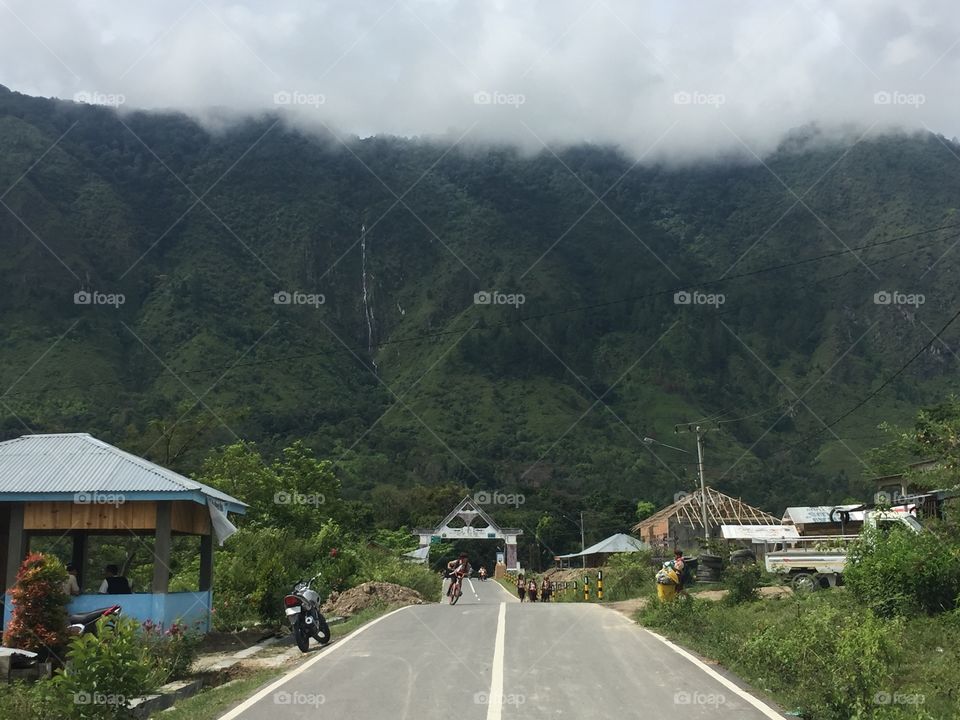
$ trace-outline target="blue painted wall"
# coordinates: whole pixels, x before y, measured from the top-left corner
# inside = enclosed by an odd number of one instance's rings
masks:
[[[75,597],[68,606],[68,613],[83,613],[117,604],[122,607],[122,616],[136,619],[141,622],[148,620],[168,627],[176,621],[186,625],[191,629],[206,633],[210,631],[210,621],[212,605],[212,592],[183,592],[160,594],[142,593],[119,595],[86,594]],[[12,603],[8,594],[4,605],[3,626],[5,628],[10,618]]]

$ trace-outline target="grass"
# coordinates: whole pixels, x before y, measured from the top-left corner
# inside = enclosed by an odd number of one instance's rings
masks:
[[[720,663],[807,720],[849,720],[856,718],[931,720],[960,716],[960,702],[955,693],[960,684],[960,616],[955,612],[933,617],[911,617],[900,623],[877,620],[847,593],[826,591],[805,597],[773,598],[733,605],[726,602],[710,602],[693,598],[668,604],[652,603],[637,614],[639,622]]]
[[[205,690],[192,697],[184,699],[173,708],[153,715],[154,718],[162,717],[166,720],[213,720],[252,695],[283,672],[280,668],[271,668],[256,671],[249,675],[220,686]]]
[[[223,685],[206,689],[196,695],[181,701],[172,709],[155,714],[151,717],[167,720],[215,720],[229,710],[253,695],[263,687],[286,671],[286,668],[271,668],[253,671],[249,674]],[[341,640],[364,625],[395,608],[385,605],[375,605],[360,612],[342,623],[331,626],[331,632],[335,640]]]

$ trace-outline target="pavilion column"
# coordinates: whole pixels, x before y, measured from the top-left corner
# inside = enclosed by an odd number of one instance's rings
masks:
[[[73,546],[72,544],[71,563],[77,568],[78,578],[78,583],[82,589],[82,585],[86,561],[87,535],[85,532],[77,532],[72,535]]]
[[[10,504],[5,585],[5,589],[9,591],[15,583],[17,573],[23,560],[27,547],[27,538],[24,528],[24,505],[20,503]]]
[[[203,592],[212,590],[213,580],[213,532],[200,536],[200,560],[199,591]]]
[[[171,501],[161,501],[157,503],[154,555],[154,567],[152,587],[152,593],[167,593],[169,585],[171,548],[172,542],[171,513]]]

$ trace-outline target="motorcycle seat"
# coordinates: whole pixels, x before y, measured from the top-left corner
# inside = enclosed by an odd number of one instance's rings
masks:
[[[108,606],[85,613],[73,614],[68,617],[68,624],[79,624],[86,625],[92,623],[105,613],[108,610],[113,606]]]

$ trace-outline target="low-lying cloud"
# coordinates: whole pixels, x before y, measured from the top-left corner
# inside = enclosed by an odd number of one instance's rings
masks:
[[[950,0],[923,0],[905,5],[894,0],[722,3],[707,1],[677,3],[591,0],[372,0],[361,2],[180,0],[151,4],[90,1],[55,8],[29,0],[0,0],[0,82],[20,92],[130,108],[181,109],[202,117],[209,108],[224,107],[244,112],[281,111],[300,125],[352,134],[438,135],[465,142],[508,141],[536,151],[545,144],[587,141],[618,144],[638,158],[704,159],[732,153],[763,156],[792,128],[816,122],[824,127],[857,126],[858,132],[877,133],[897,127],[959,135],[960,12]]]

